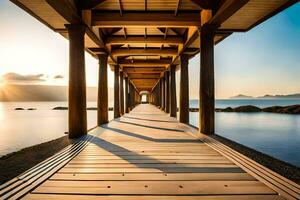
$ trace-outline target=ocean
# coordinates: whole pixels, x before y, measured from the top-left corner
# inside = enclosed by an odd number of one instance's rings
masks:
[[[216,113],[216,133],[220,135],[272,156],[300,167],[300,115],[277,114],[269,113]],[[68,129],[67,124],[67,111],[59,110],[51,110],[57,106],[67,106],[67,102],[0,102],[0,156],[34,145],[49,141],[64,136]],[[285,105],[300,104],[300,100],[268,99],[250,100],[216,100],[216,107],[220,108],[224,108],[229,106],[234,107],[242,105],[254,105],[259,107],[263,107],[275,105]],[[93,128],[96,124],[97,115],[95,111],[88,111],[88,128]],[[198,113],[190,112],[190,124],[198,126]],[[190,100],[190,107],[198,107],[198,100]],[[88,106],[92,107],[96,106],[96,102],[88,102]],[[25,110],[13,110],[18,107],[24,108]],[[113,112],[109,112],[110,120],[113,116]],[[29,108],[35,108],[38,110],[27,110]]]

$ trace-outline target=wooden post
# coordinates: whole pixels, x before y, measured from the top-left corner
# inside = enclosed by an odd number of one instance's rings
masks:
[[[170,112],[170,102],[169,87],[169,71],[166,71],[165,74],[165,112],[168,113]]]
[[[120,105],[119,88],[119,65],[115,65],[114,68],[114,76],[115,74],[114,83],[114,118],[116,118],[120,117]]]
[[[108,58],[107,54],[100,54],[98,55],[99,61],[99,71],[98,90],[98,96],[97,105],[98,103],[97,110],[97,124],[100,125],[108,123],[108,90],[107,71],[107,58]]]
[[[134,106],[133,100],[134,102],[133,91],[133,87],[131,83],[129,81],[129,104],[130,112],[133,108],[133,104]]]
[[[84,42],[85,26],[81,24],[69,24],[65,26],[68,30],[69,44],[69,88],[68,92],[69,96],[68,104],[69,134],[69,138],[76,138],[81,136],[87,133],[87,122],[86,99],[86,88],[85,67]]]
[[[181,72],[180,79],[180,100],[179,113],[180,111],[179,121],[182,123],[189,123],[189,86],[188,67],[188,56],[184,54],[180,56],[181,69],[180,72]]]
[[[200,93],[199,110],[200,114],[199,118],[200,120],[199,124],[201,132],[207,134],[214,134],[215,114],[215,104],[214,106],[215,101],[214,80],[214,28],[206,24],[202,26],[200,33],[201,41],[201,60],[200,65],[201,63],[200,72]]]
[[[175,77],[176,67],[175,65],[171,65],[170,68],[170,115],[171,117],[175,117],[176,119],[177,115],[177,105],[176,88],[176,81]]]
[[[161,80],[160,78],[158,85],[159,83],[158,96],[158,105],[160,109],[162,106],[161,93],[162,95],[162,85],[161,87],[162,83],[161,85]]]
[[[125,77],[125,113],[129,113],[129,102],[128,87],[128,77]]]
[[[161,80],[162,91],[161,96],[161,103],[162,101],[161,109],[164,110],[165,106],[165,86],[164,77],[162,77]]]
[[[120,74],[120,114],[123,115],[124,115],[124,86],[123,81],[124,83],[123,75],[123,71],[121,71]]]

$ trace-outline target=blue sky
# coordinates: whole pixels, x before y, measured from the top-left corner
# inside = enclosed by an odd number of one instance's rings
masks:
[[[244,33],[235,33],[217,45],[215,49],[215,59],[216,93],[216,98],[226,98],[240,93],[255,96],[267,94],[277,94],[300,93],[300,3],[297,4],[272,18],[248,32]],[[68,42],[62,37],[48,28],[7,0],[0,0],[0,23],[1,27],[0,48],[0,76],[10,72],[15,72],[23,75],[30,74],[44,74],[44,84],[48,84],[63,85],[67,84],[68,64]],[[199,55],[190,61],[190,98],[197,98],[199,85]],[[97,60],[86,54],[87,82],[89,86],[96,86],[98,66]],[[109,71],[109,86],[113,87],[113,73]],[[54,75],[64,75],[64,79],[54,79]]]

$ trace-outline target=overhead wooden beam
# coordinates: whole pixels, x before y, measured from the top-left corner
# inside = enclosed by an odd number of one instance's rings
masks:
[[[127,67],[129,68],[124,68],[123,71],[128,74],[133,73],[139,73],[137,74],[144,73],[148,73],[152,74],[155,73],[159,74],[167,69],[163,67],[152,68],[146,67],[148,68],[141,68]]]
[[[158,79],[160,78],[160,74],[156,73],[155,75],[155,73],[151,74],[152,73],[147,74],[139,73],[139,74],[137,73],[135,74],[129,74],[129,78],[132,79]]]
[[[55,10],[65,19],[70,23],[80,23],[81,21],[81,16],[80,16],[75,3],[73,0],[58,0],[60,1],[54,0],[46,0],[49,5]]]
[[[107,0],[83,0],[82,2],[81,0],[81,5],[82,9],[92,9],[96,7],[102,3],[106,1]]]
[[[180,0],[177,0],[177,4],[175,10],[174,15],[177,16],[180,4]]]
[[[106,13],[94,11],[92,13],[92,25],[102,27],[125,27],[123,26],[130,27],[130,26],[155,27],[159,26],[166,27],[180,27],[197,26],[197,27],[201,25],[200,20],[200,12],[192,12],[180,13],[176,16],[171,12],[144,12],[136,13],[138,12],[133,13],[127,12],[120,16],[119,13]]]
[[[133,48],[129,49],[121,48],[120,49],[116,49],[112,50],[112,55],[115,56],[124,56],[128,55],[135,56],[133,55],[142,56],[160,55],[169,56],[175,56],[178,54],[178,50],[175,48],[157,49],[149,49]]]
[[[143,65],[166,65],[171,63],[173,61],[170,59],[158,59],[160,60],[156,59],[119,59],[118,62],[118,64],[123,65],[134,65],[132,66],[138,65],[136,66]]]
[[[163,44],[174,45],[183,44],[183,38],[178,36],[169,36],[166,38],[165,39],[160,36],[147,36],[145,39],[145,36],[129,36],[125,37],[119,36],[108,36],[105,41],[106,45],[110,45],[129,44]]]
[[[216,5],[218,1],[216,0],[191,0],[191,1],[203,9],[211,9],[209,10],[215,9]]]
[[[208,23],[211,24],[213,24],[219,26],[236,12],[247,3],[250,1],[248,0],[227,0],[221,5],[220,5],[215,14]]]

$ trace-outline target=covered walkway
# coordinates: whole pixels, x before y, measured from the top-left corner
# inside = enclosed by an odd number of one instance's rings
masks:
[[[168,200],[194,200],[231,199],[235,200],[254,199],[275,200],[284,199],[281,195],[289,199],[299,198],[299,186],[232,150],[204,135],[199,135],[198,131],[170,117],[164,112],[152,105],[146,104],[140,104],[132,112],[112,121],[106,125],[94,129],[89,134],[92,138],[86,146],[79,153],[63,166],[43,180],[39,180],[41,184],[34,188],[25,195],[25,199],[66,199],[135,200],[161,199]],[[198,134],[197,138],[194,134]]]

